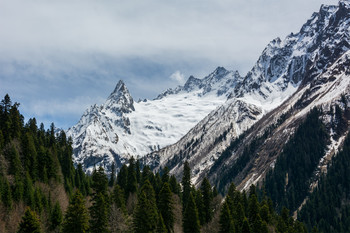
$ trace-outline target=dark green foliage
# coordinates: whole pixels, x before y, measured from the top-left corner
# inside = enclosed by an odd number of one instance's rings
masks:
[[[198,215],[200,223],[200,225],[203,225],[205,222],[205,215],[204,208],[203,197],[201,191],[202,190],[196,190],[193,186],[192,193],[195,199],[195,203],[197,208]]]
[[[51,230],[59,229],[61,222],[62,224],[63,218],[63,217],[61,209],[59,202],[56,202],[50,215],[50,230]]]
[[[173,210],[174,208],[173,204],[174,205],[172,197],[172,193],[171,191],[168,183],[164,183],[159,195],[159,204],[158,204],[160,216],[162,216],[164,221],[164,223],[168,232],[173,232],[174,220],[175,222]]]
[[[116,172],[115,163],[112,163],[111,168],[111,172],[109,182],[109,186],[111,187],[113,186],[115,182],[115,178]]]
[[[92,174],[92,183],[91,187],[93,190],[94,191],[93,196],[94,196],[101,193],[102,195],[106,197],[107,196],[108,180],[107,176],[104,171],[104,170],[101,165],[98,169],[98,170],[95,169]]]
[[[201,187],[201,191],[203,199],[203,203],[204,221],[205,223],[209,223],[211,221],[213,213],[212,204],[213,197],[212,188],[210,184],[208,179],[205,177],[202,182]]]
[[[135,233],[153,232],[157,229],[158,223],[158,215],[157,208],[155,203],[154,190],[152,193],[151,189],[153,190],[152,185],[151,187],[149,181],[147,185],[147,182],[143,187],[138,197],[138,201],[135,212],[134,217],[134,223],[133,221],[134,229]],[[144,187],[147,186],[149,187]]]
[[[1,199],[3,204],[9,209],[11,209],[13,205],[12,195],[11,190],[11,188],[7,179],[6,178],[2,178],[4,179],[2,183],[2,192]]]
[[[182,185],[182,196],[183,208],[183,212],[186,208],[187,204],[191,190],[191,172],[190,167],[188,161],[185,161],[183,170]]]
[[[307,195],[310,183],[309,179],[314,171],[321,157],[324,155],[327,144],[328,136],[324,125],[320,119],[321,111],[315,108],[316,109],[311,110],[304,122],[300,125],[293,136],[284,147],[283,151],[276,161],[275,168],[266,175],[265,186],[266,193],[275,203],[279,210],[283,205],[293,210],[300,206],[301,203]],[[287,179],[289,183],[285,183]]]
[[[127,187],[128,171],[128,167],[124,164],[123,164],[118,174],[117,179],[117,183],[125,192]]]
[[[299,213],[299,219],[305,223],[309,231],[312,231],[314,227],[320,231],[318,232],[350,232],[350,203],[349,205],[350,197],[350,135],[348,134],[346,138],[342,149],[332,160],[326,175],[321,178],[315,191],[310,195],[309,199]]]
[[[137,189],[137,185],[136,170],[135,160],[132,156],[129,161],[129,165],[128,170],[127,179],[126,196],[128,197],[130,193],[136,193]]]
[[[92,198],[92,205],[89,210],[90,210],[90,232],[99,233],[109,232],[108,229],[108,217],[109,203],[109,199],[107,191],[108,185],[108,180],[107,176],[104,172],[104,169],[100,166],[98,170],[94,170],[92,176],[92,186],[93,191]]]
[[[161,214],[159,214],[158,222],[156,232],[159,233],[167,233],[168,231],[165,224],[164,223],[163,218]]]
[[[32,212],[30,208],[27,208],[23,217],[19,225],[18,233],[41,233],[40,221],[38,217],[34,211],[33,210]]]
[[[170,178],[169,183],[171,190],[174,194],[179,195],[180,195],[180,192],[181,188],[174,175],[173,174]]]
[[[87,210],[85,206],[85,201],[82,195],[79,191],[76,191],[74,195],[69,204],[67,211],[66,211],[64,219],[62,232],[67,233],[84,233],[88,231],[89,223],[88,225],[89,220],[89,216]]]
[[[89,210],[90,210],[90,222],[89,220],[90,226],[90,232],[93,233],[105,233],[109,232],[108,227],[108,212],[109,206],[102,192],[100,192],[95,195],[93,199],[93,203]]]
[[[114,187],[113,191],[112,198],[113,203],[115,203],[117,207],[121,209],[124,212],[122,213],[126,213],[125,200],[124,193],[123,191],[117,183]]]
[[[244,218],[241,232],[244,233],[251,233],[250,227],[248,221],[248,219],[246,218]]]
[[[193,195],[190,193],[188,200],[187,205],[184,212],[183,219],[183,229],[184,233],[199,233],[200,231],[200,224],[199,219],[198,212]]]
[[[235,232],[235,228],[232,216],[230,210],[229,205],[227,201],[225,201],[222,207],[220,215],[220,219],[219,224],[220,222],[220,228],[219,233],[231,233]]]

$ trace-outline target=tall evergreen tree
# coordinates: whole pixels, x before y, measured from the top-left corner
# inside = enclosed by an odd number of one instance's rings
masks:
[[[191,190],[191,172],[190,167],[188,161],[185,161],[183,170],[182,185],[182,196],[183,208],[183,212],[186,208],[187,204]]]
[[[128,171],[128,167],[124,164],[123,164],[117,176],[117,183],[125,192],[127,188]]]
[[[221,210],[219,224],[220,222],[220,228],[219,233],[233,233],[235,232],[235,228],[231,213],[230,212],[229,204],[226,200],[223,205]]]
[[[136,171],[135,160],[132,156],[129,161],[128,174],[127,179],[127,183],[126,196],[128,197],[130,193],[136,193],[137,189],[137,184]]]
[[[115,176],[116,172],[115,163],[113,162],[111,166],[111,172],[109,182],[109,186],[112,187],[114,185],[115,181]]]
[[[105,197],[101,192],[96,194],[93,201],[93,205],[90,208],[90,232],[93,233],[105,233],[109,232],[108,227],[108,204],[106,200],[105,201]]]
[[[144,189],[142,189],[140,195],[139,193],[137,205],[135,210],[133,226],[134,226],[134,233],[154,232],[156,231],[158,223],[158,215],[156,205],[149,198],[148,199]]]
[[[34,211],[30,211],[32,210],[29,208],[27,208],[23,217],[19,225],[18,233],[41,233],[40,221],[38,217]]]
[[[172,192],[171,192],[169,184],[165,182],[160,192],[159,197],[159,208],[160,216],[162,216],[164,221],[164,223],[168,232],[173,232],[174,222],[175,221],[174,216],[174,211],[173,213],[174,206],[172,198]]]
[[[193,195],[190,193],[185,211],[184,210],[183,221],[183,229],[184,233],[200,233],[200,224],[198,214],[198,212]]]
[[[9,209],[11,209],[13,205],[12,195],[11,188],[8,181],[6,177],[2,178],[4,179],[2,187],[2,201],[5,206]]]
[[[87,210],[85,206],[85,201],[81,193],[77,190],[72,198],[68,207],[64,218],[63,227],[63,233],[84,233],[88,231],[89,223],[88,225],[89,220],[89,216]]]
[[[209,223],[211,221],[213,213],[212,204],[213,197],[212,190],[211,186],[208,179],[205,177],[202,182],[201,186],[201,190],[203,199],[203,203],[204,219],[205,223]]]
[[[63,220],[63,217],[60,205],[58,201],[57,200],[50,215],[50,230],[52,230],[52,231],[60,228],[60,226]]]
[[[121,209],[123,213],[126,213],[125,200],[124,193],[123,191],[117,183],[114,187],[112,197],[112,201],[115,203],[117,207]]]

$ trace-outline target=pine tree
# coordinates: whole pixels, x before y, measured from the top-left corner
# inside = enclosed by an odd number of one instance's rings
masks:
[[[135,193],[137,190],[137,180],[136,175],[135,160],[132,156],[129,162],[128,172],[127,181],[126,196],[128,197],[130,193]]]
[[[117,183],[114,187],[112,197],[112,201],[115,203],[117,207],[121,209],[123,213],[126,213],[125,200],[124,193],[123,191]]]
[[[167,233],[168,231],[165,224],[164,223],[163,218],[161,214],[159,214],[159,215],[158,221],[157,228],[156,232],[159,233]]]
[[[66,233],[84,233],[88,231],[89,224],[88,226],[89,216],[87,210],[85,206],[85,201],[81,193],[77,190],[72,198],[68,207],[64,218],[63,227],[63,232]]]
[[[244,218],[241,232],[244,233],[251,233],[250,227],[248,221],[248,219],[246,218]]]
[[[231,233],[235,232],[235,228],[231,213],[230,212],[229,204],[226,200],[223,205],[221,210],[219,224],[220,222],[220,228],[219,233]]]
[[[200,224],[198,215],[198,211],[192,193],[190,193],[188,200],[188,202],[186,208],[184,212],[183,219],[183,229],[184,233],[200,233]]]
[[[92,177],[92,182],[93,180],[92,187],[93,191],[92,200],[92,205],[90,208],[90,232],[94,232],[98,233],[99,232],[101,233],[108,232],[108,217],[109,203],[107,190],[108,186],[108,180],[107,176],[104,172],[104,169],[100,166],[98,170],[94,170]]]
[[[172,192],[175,194],[180,196],[180,188],[181,190],[179,183],[177,181],[175,176],[173,174],[170,178],[169,184]]]
[[[98,169],[99,170],[94,170],[92,176],[92,188],[94,191],[93,197],[94,196],[100,193],[106,198],[107,196],[108,180],[107,176],[104,171],[104,170],[101,165]]]
[[[127,166],[125,164],[123,164],[117,176],[117,183],[125,192],[127,188],[128,167],[127,169]]]
[[[198,215],[200,223],[200,225],[204,225],[205,221],[205,216],[204,207],[203,198],[201,190],[196,190],[193,186],[192,191],[192,192],[195,198],[196,208],[197,206]]]
[[[9,209],[12,209],[13,203],[12,197],[11,188],[7,179],[8,178],[4,178],[2,190],[2,200],[3,204]]]
[[[201,186],[201,190],[203,199],[204,222],[207,223],[208,223],[211,221],[213,212],[212,206],[212,202],[213,198],[212,189],[208,179],[205,177],[202,182]]]
[[[50,215],[50,230],[52,230],[52,231],[59,228],[61,223],[62,223],[63,217],[60,205],[58,201],[57,200],[52,211]]]
[[[173,232],[174,221],[174,214],[173,212],[174,206],[172,198],[172,193],[170,189],[169,184],[166,182],[164,183],[159,195],[159,208],[160,216],[162,216],[164,221],[164,223],[168,232]]]
[[[93,205],[90,208],[90,232],[93,233],[105,233],[109,232],[108,227],[108,205],[104,195],[101,192],[96,194],[93,201]]]
[[[190,167],[188,161],[185,161],[184,165],[182,181],[182,187],[183,189],[182,194],[183,208],[183,212],[186,208],[187,204],[191,190],[191,172]]]
[[[35,212],[31,211],[30,208],[27,208],[23,217],[19,225],[18,233],[41,233],[40,221],[38,217]]]
[[[116,172],[115,163],[113,162],[111,166],[111,172],[109,182],[109,186],[112,187],[114,185],[115,181],[115,176]]]
[[[134,232],[137,233],[152,232],[156,231],[158,223],[158,215],[156,206],[146,195],[145,190],[141,190],[141,192],[138,197],[138,200],[137,205],[135,211],[133,224],[134,228]]]

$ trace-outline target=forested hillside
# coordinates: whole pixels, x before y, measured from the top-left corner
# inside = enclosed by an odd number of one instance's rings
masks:
[[[178,182],[174,176],[170,176],[167,167],[155,174],[147,166],[143,166],[133,158],[129,160],[128,166],[124,164],[116,176],[107,177],[102,167],[95,168],[91,176],[84,175],[81,166],[74,167],[71,158],[72,153],[71,140],[67,139],[63,131],[57,133],[53,123],[47,131],[42,123],[38,128],[35,118],[29,119],[26,124],[18,109],[20,104],[11,102],[10,98],[7,94],[0,104],[0,166],[0,191],[1,195],[0,208],[0,232],[167,232],[304,232],[306,229],[302,223],[295,221],[290,217],[287,209],[283,208],[280,216],[274,210],[272,202],[267,196],[258,197],[256,189],[253,185],[247,193],[238,191],[232,183],[225,199],[220,195],[207,179],[203,180],[199,188],[195,188],[191,183],[191,173],[189,165],[185,161],[182,181]]]

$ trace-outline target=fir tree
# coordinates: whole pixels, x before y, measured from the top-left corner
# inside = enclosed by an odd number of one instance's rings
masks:
[[[159,208],[160,216],[163,217],[164,223],[168,232],[173,232],[174,221],[174,214],[173,212],[174,206],[172,198],[172,193],[171,191],[168,183],[164,183],[159,195]]]
[[[221,210],[219,224],[220,222],[220,228],[219,233],[231,233],[235,232],[235,228],[231,213],[230,212],[229,204],[226,200],[223,205]]]
[[[4,178],[2,190],[2,201],[5,206],[9,209],[11,209],[13,205],[12,195],[11,188],[7,179],[5,178]]]
[[[158,221],[157,228],[156,232],[159,233],[167,233],[168,231],[165,224],[164,223],[163,218],[161,214],[159,214],[159,215]]]
[[[247,218],[244,218],[241,232],[244,233],[251,233],[249,223]]]
[[[121,209],[123,213],[126,213],[125,200],[124,193],[123,191],[117,183],[114,187],[112,197],[112,201],[115,203],[117,207]]]
[[[40,221],[38,217],[35,212],[30,210],[30,208],[27,208],[23,217],[19,225],[18,233],[41,233]]]
[[[126,165],[124,164],[123,164],[118,174],[117,179],[117,184],[125,191],[126,191],[127,185],[128,169]]]
[[[188,200],[188,202],[186,208],[184,212],[183,219],[183,229],[184,233],[199,233],[200,231],[200,224],[198,215],[198,211],[192,193],[190,193]]]
[[[60,229],[59,228],[60,224],[62,223],[63,217],[60,205],[58,201],[57,200],[52,211],[50,215],[50,230]]]
[[[137,205],[135,210],[133,226],[134,226],[134,232],[137,233],[152,232],[156,231],[158,223],[158,215],[156,205],[151,200],[147,198],[145,191],[146,190],[141,190],[141,192],[138,197],[138,200]]]
[[[104,195],[100,192],[95,195],[93,202],[93,204],[90,208],[90,232],[93,233],[105,233],[109,232],[108,227],[108,205]]]
[[[109,186],[112,187],[114,185],[115,181],[115,176],[116,172],[115,163],[113,162],[111,166],[111,172],[109,182]]]
[[[87,232],[89,226],[88,224],[89,218],[87,210],[85,206],[85,201],[81,193],[77,190],[74,195],[68,207],[64,218],[63,227],[63,232],[66,233],[83,233]]]
[[[128,172],[127,181],[126,196],[128,197],[130,193],[135,193],[137,190],[137,180],[136,175],[135,160],[132,156],[129,162]]]
[[[204,221],[205,223],[209,223],[211,221],[213,212],[212,206],[212,202],[213,198],[212,189],[208,179],[205,177],[202,182],[201,186],[201,190],[203,199],[203,204],[204,204],[203,208],[204,216]]]
[[[183,208],[183,212],[186,208],[187,204],[191,190],[191,172],[190,167],[188,161],[185,161],[184,165],[182,181],[182,187],[183,189],[182,194]]]

